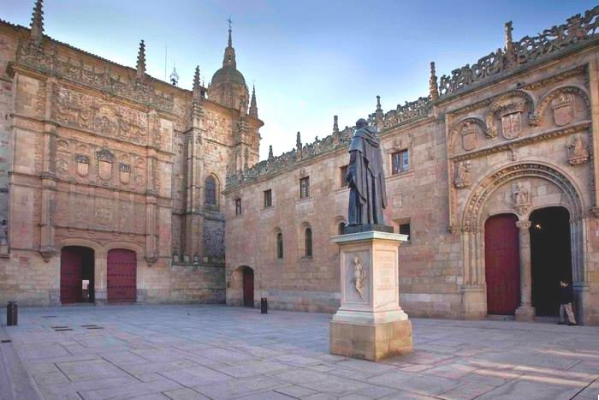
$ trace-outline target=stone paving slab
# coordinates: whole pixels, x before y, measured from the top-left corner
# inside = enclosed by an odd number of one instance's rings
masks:
[[[540,323],[522,323],[511,321],[466,321],[413,319],[415,353],[377,363],[330,355],[328,349],[330,315],[272,311],[264,316],[257,310],[219,306],[137,306],[38,308],[20,308],[20,326],[6,327],[3,335],[11,339],[12,357],[0,343],[0,389],[5,389],[8,381],[16,388],[10,392],[0,390],[0,399],[14,400],[16,392],[28,386],[46,399],[169,399],[173,400],[194,399],[440,399],[596,399],[599,394],[599,328],[562,326]],[[13,378],[9,362],[23,365],[21,379]],[[55,326],[65,326],[72,330],[56,331]]]

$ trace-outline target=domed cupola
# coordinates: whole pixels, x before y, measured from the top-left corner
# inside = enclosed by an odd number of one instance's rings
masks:
[[[208,89],[208,97],[209,99],[227,107],[237,109],[245,113],[247,112],[249,93],[244,77],[236,68],[236,61],[235,50],[232,45],[232,32],[231,25],[229,25],[229,30],[228,45],[225,49],[222,68],[215,72],[212,78],[211,83]]]

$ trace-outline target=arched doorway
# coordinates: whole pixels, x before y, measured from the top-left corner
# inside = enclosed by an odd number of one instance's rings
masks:
[[[87,302],[95,302],[94,283],[94,250],[89,248],[80,246],[64,246],[61,251],[60,299],[62,304],[67,304]]]
[[[485,276],[487,295],[487,314],[513,315],[520,304],[520,268],[519,245],[519,233],[516,224],[518,218],[513,214],[501,214],[489,218],[485,223]]]
[[[135,302],[137,297],[137,269],[136,254],[134,251],[123,249],[113,249],[108,252],[107,263],[107,298],[108,302],[117,303],[126,303]]]
[[[570,215],[567,209],[563,207],[548,207],[533,211],[530,216],[531,225],[530,229],[531,247],[532,281],[532,303],[538,316],[558,316],[560,298],[559,281],[565,279],[572,285],[571,248],[570,225]]]
[[[245,266],[247,267],[243,267],[242,274],[243,272],[243,306],[253,308],[254,306],[254,272],[252,268]]]

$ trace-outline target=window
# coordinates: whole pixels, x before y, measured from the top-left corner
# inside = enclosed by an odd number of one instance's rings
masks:
[[[399,233],[408,236],[408,240],[411,240],[410,233],[410,223],[404,223],[399,225]]]
[[[269,189],[269,190],[264,191],[264,208],[267,208],[272,206],[272,190]]]
[[[340,222],[338,226],[338,234],[340,235],[344,234],[344,230],[346,226],[345,222]]]
[[[278,232],[276,238],[277,254],[277,258],[279,259],[283,259],[284,255],[283,248],[283,236],[281,232]]]
[[[305,233],[305,256],[308,257],[312,257],[313,253],[312,246],[312,232],[311,228],[306,228]]]
[[[343,187],[347,187],[348,185],[346,178],[348,171],[348,165],[347,165],[340,167],[340,182],[341,182],[340,186]]]
[[[392,154],[392,174],[396,174],[408,171],[409,169],[409,155],[408,150],[401,150],[403,151],[396,152]]]
[[[242,199],[238,198],[236,199],[235,200],[235,214],[237,215],[241,215],[242,213],[242,207],[241,200]]]
[[[300,198],[306,198],[310,196],[310,184],[309,177],[305,177],[300,179]]]
[[[214,177],[210,176],[206,179],[205,184],[205,204],[208,205],[214,206],[217,204],[216,195],[216,181]]]

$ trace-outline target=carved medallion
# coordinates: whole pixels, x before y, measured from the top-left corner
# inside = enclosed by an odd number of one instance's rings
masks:
[[[502,133],[505,139],[515,139],[520,135],[522,127],[521,112],[515,112],[511,113],[502,115],[501,119],[502,125]]]
[[[119,172],[120,182],[124,184],[128,184],[130,181],[130,175],[131,169],[130,165],[120,163],[119,168]]]
[[[68,173],[69,165],[68,161],[67,161],[64,159],[58,159],[56,163],[56,169],[58,173],[62,174],[66,174]]]
[[[78,154],[77,156],[76,154],[77,170],[77,174],[82,177],[84,177],[88,176],[89,172],[89,159],[87,156]]]
[[[570,124],[574,119],[573,98],[571,94],[562,93],[551,101],[551,106],[553,110],[554,121],[557,126],[564,126]]]
[[[478,129],[476,124],[470,122],[466,122],[462,129],[462,146],[465,151],[470,151],[475,149],[477,145],[477,133]]]

